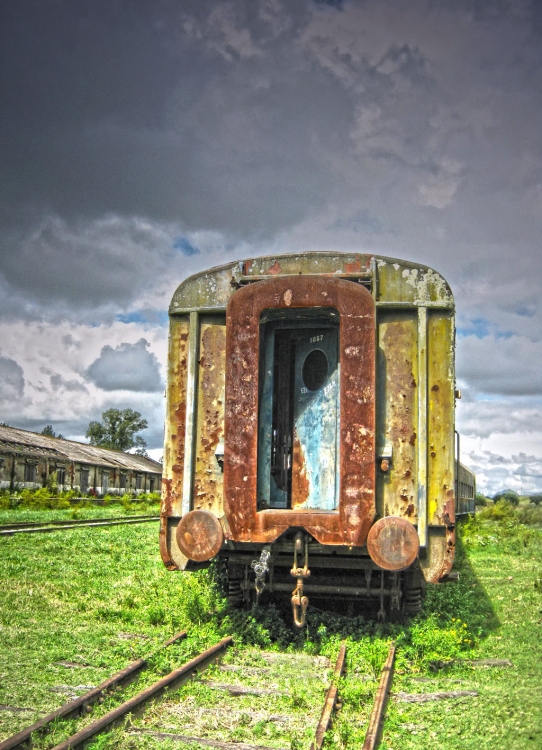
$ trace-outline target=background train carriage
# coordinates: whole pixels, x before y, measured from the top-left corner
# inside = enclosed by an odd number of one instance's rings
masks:
[[[475,511],[476,485],[476,478],[474,473],[457,460],[456,467],[456,486],[455,490],[456,498],[456,516],[460,515],[473,514]],[[460,455],[458,450],[457,455]]]
[[[305,595],[374,600],[382,617],[386,606],[413,611],[420,605],[424,581],[437,582],[449,573],[453,564],[456,499],[465,477],[454,452],[454,301],[446,281],[432,269],[404,261],[367,255],[321,252],[260,258],[229,264],[194,276],[181,283],[171,302],[167,404],[160,553],[168,569],[192,569],[219,555],[228,560],[230,598],[235,602],[247,601],[254,590],[289,591],[297,581],[293,602],[296,619],[304,619]]]

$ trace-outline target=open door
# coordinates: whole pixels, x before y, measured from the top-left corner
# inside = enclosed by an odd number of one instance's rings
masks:
[[[261,347],[258,473],[258,508],[307,509],[331,511],[338,507],[338,450],[340,405],[338,356],[339,336],[339,316],[337,310],[318,310],[313,312],[289,311],[276,320],[272,311],[263,311],[261,327]]]

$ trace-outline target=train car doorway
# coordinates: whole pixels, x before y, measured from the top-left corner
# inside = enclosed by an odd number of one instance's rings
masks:
[[[264,310],[260,324],[260,387],[258,429],[258,510],[277,509],[334,511],[338,508],[339,485],[339,457],[340,381],[339,366],[339,313],[332,309],[290,311]]]

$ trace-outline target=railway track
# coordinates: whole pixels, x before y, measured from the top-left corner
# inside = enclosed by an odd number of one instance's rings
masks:
[[[138,737],[192,744],[226,750],[281,750],[291,746],[291,737],[297,735],[297,746],[320,750],[339,700],[340,681],[345,671],[347,645],[342,642],[334,669],[325,657],[271,652],[238,650],[234,647],[232,637],[226,637],[93,721],[85,724],[75,733],[54,746],[51,750],[73,750],[83,747],[99,734],[120,725],[133,742]],[[139,659],[98,686],[0,743],[0,750],[13,750],[32,747],[33,742],[63,719],[88,716],[88,711],[109,693],[135,679],[148,663],[146,659]],[[395,647],[391,646],[380,679],[362,750],[375,750],[378,746],[381,728],[392,681]],[[187,634],[182,631],[164,644],[162,649],[184,638]],[[144,705],[154,701],[152,711],[143,712]],[[180,694],[168,693],[184,684]],[[324,685],[328,688],[322,701]],[[208,668],[205,678],[200,675]]]
[[[115,517],[93,519],[75,520],[56,520],[44,522],[25,522],[0,525],[0,536],[10,536],[23,533],[44,533],[58,531],[62,531],[85,527],[109,526],[118,525],[144,523],[160,520],[158,515],[139,515],[135,516]]]

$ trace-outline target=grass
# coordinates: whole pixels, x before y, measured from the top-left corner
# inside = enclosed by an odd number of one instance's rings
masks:
[[[55,520],[71,520],[101,518],[106,518],[114,516],[158,514],[160,506],[159,496],[155,494],[142,494],[135,496],[128,494],[121,496],[107,496],[101,499],[101,505],[96,504],[96,499],[89,497],[82,498],[75,501],[71,498],[60,495],[54,496],[39,490],[28,493],[26,497],[9,495],[6,491],[0,492],[0,525],[12,522],[39,522]]]
[[[107,527],[94,530],[76,530],[51,534],[8,537],[0,540],[2,598],[0,606],[0,704],[31,709],[26,713],[0,712],[0,738],[4,738],[65,702],[67,696],[55,691],[61,686],[95,685],[136,658],[146,655],[177,631],[190,626],[191,642],[171,647],[153,659],[153,673],[167,672],[179,659],[197,652],[200,645],[216,639],[216,628],[206,621],[216,608],[214,589],[207,584],[208,577],[200,573],[185,577],[169,575],[157,557],[157,525],[140,526]],[[68,668],[58,665],[60,661],[80,662],[84,667]]]
[[[225,659],[256,668],[263,665],[260,649],[282,651],[293,655],[270,673],[257,673],[247,679],[257,684],[274,684],[282,696],[236,697],[232,713],[230,700],[203,683],[193,682],[173,692],[134,721],[137,726],[185,733],[189,716],[193,729],[210,734],[213,738],[279,747],[307,748],[320,710],[329,674],[320,671],[312,681],[301,679],[295,664],[300,655],[324,654],[334,661],[342,638],[348,638],[347,674],[340,686],[342,707],[326,739],[325,750],[361,746],[379,673],[392,639],[399,646],[393,692],[416,693],[476,689],[478,697],[415,705],[391,699],[381,748],[387,750],[433,748],[537,748],[542,746],[542,664],[539,633],[542,620],[542,531],[518,522],[518,511],[490,507],[462,526],[458,555],[459,583],[430,587],[422,614],[408,625],[378,624],[359,617],[348,618],[310,608],[305,629],[293,629],[288,603],[242,612],[229,611],[218,590],[214,570],[172,575],[164,569],[157,553],[157,529],[152,525],[110,527],[45,535],[24,535],[0,539],[0,704],[29,709],[25,712],[0,711],[0,741],[65,702],[69,695],[84,691],[80,686],[95,685],[139,656],[151,655],[149,668],[134,685],[108,698],[87,719],[58,723],[51,736],[39,742],[38,748],[51,747],[77,728],[106,711],[228,633],[235,636],[236,648]],[[149,736],[129,736],[118,728],[97,739],[91,748],[183,747],[176,743],[161,743]],[[55,517],[76,512],[88,517],[120,512],[118,506],[64,510],[2,512],[0,523],[28,519],[26,513]],[[513,666],[501,668],[474,667],[465,659],[509,658]],[[156,647],[178,630],[188,628],[190,638],[161,652]],[[202,710],[210,707],[223,708],[219,724]],[[205,677],[231,682],[233,677],[214,670]],[[267,717],[294,714],[293,724]],[[60,661],[81,664],[67,669]]]

